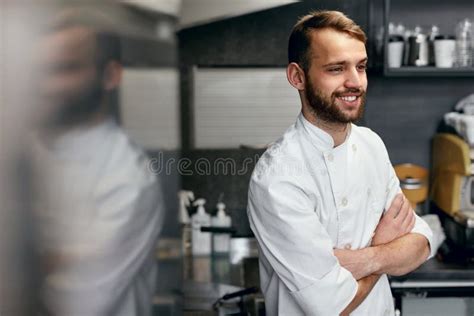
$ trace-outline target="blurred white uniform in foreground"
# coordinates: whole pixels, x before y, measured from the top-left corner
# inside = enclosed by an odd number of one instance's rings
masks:
[[[119,37],[114,31],[99,25],[103,18],[94,11],[74,9],[63,11],[52,22],[41,43],[40,62],[45,72],[39,83],[42,103],[37,107],[37,113],[43,113],[44,119],[34,142],[32,159],[34,163],[33,170],[34,208],[38,230],[38,248],[42,264],[41,302],[46,314],[73,316],[117,315],[130,316],[150,315],[156,277],[155,250],[163,212],[159,185],[151,171],[145,154],[131,143],[129,139],[114,121],[113,95],[120,85],[122,69]]]
[[[149,172],[145,155],[130,143],[129,139],[111,119],[96,126],[74,130],[60,136],[52,142],[38,141],[34,149],[36,188],[40,188],[38,199],[34,205],[39,217],[40,249],[47,259],[43,296],[48,310],[57,315],[125,315],[150,315],[151,303],[156,277],[156,263],[154,259],[154,251],[162,219],[160,191],[155,177]]]

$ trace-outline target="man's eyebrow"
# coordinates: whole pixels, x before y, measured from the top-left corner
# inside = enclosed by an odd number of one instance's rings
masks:
[[[323,67],[334,66],[339,65],[343,65],[347,64],[347,61],[336,61],[334,62],[333,62],[323,65]],[[368,60],[368,59],[366,56],[365,58],[359,61],[358,64],[361,63],[367,62]]]
[[[323,65],[323,67],[331,66],[340,65],[344,65],[348,62],[344,61],[336,61],[334,62],[333,62]]]

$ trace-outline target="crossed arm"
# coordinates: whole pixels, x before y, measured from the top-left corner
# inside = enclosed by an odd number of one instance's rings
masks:
[[[415,269],[424,262],[430,253],[429,244],[425,237],[416,233],[410,233],[414,226],[416,218],[413,210],[403,194],[398,194],[392,203],[388,211],[384,214],[377,227],[370,247],[357,250],[347,250],[337,249],[333,252],[343,267],[350,271],[358,282],[358,289],[354,298],[340,315],[348,315],[363,302],[377,282],[381,274],[398,275],[403,275]]]

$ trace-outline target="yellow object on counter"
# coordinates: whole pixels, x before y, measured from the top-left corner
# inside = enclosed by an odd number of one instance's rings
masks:
[[[435,135],[433,143],[433,175],[431,195],[432,200],[443,210],[447,213],[453,215],[460,210],[460,202],[462,181],[465,176],[471,175],[470,149],[467,143],[462,139],[456,135],[444,133]]]
[[[428,195],[428,177],[429,173],[427,169],[420,166],[413,164],[408,163],[404,164],[395,165],[394,167],[396,174],[400,181],[402,190],[404,194],[409,201],[413,209],[416,209],[417,204],[425,201]]]

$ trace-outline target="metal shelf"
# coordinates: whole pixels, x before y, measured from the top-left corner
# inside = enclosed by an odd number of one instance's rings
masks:
[[[384,75],[388,77],[474,77],[474,67],[464,68],[447,68],[425,67],[403,66],[399,68],[389,68],[387,66],[384,70]]]
[[[407,66],[403,66],[399,68],[389,68],[386,62],[388,58],[387,54],[388,38],[388,26],[390,18],[391,4],[392,0],[384,0],[383,5],[384,15],[383,19],[384,29],[384,52],[383,75],[387,77],[415,77],[448,78],[474,78],[474,67],[462,68],[437,68],[433,66],[423,67]],[[456,0],[462,2],[467,0]]]

